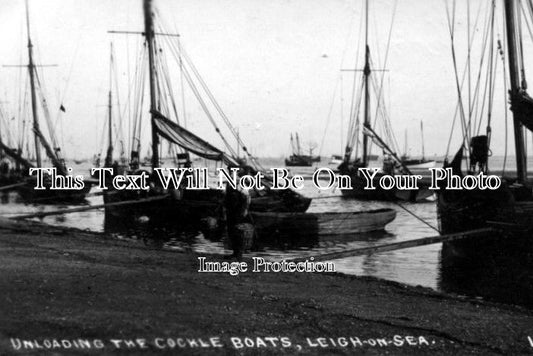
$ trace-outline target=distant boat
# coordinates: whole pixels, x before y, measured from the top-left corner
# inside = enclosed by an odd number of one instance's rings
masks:
[[[421,120],[420,124],[421,132],[422,154],[422,159],[412,159],[408,157],[407,152],[407,130],[405,133],[405,144],[404,155],[402,155],[401,160],[402,164],[406,166],[409,169],[424,169],[433,168],[437,165],[435,160],[429,160],[425,158],[424,140],[423,127],[423,123]]]
[[[287,159],[285,159],[285,165],[288,166],[297,166],[310,167],[313,165],[313,161],[311,160],[309,156],[292,155]]]
[[[285,161],[286,166],[308,166],[308,167],[312,166],[314,162],[320,162],[320,156],[312,156],[312,148],[309,155],[303,155],[301,152],[301,148],[298,133],[295,133],[295,139],[291,133],[290,139],[292,150],[291,156],[287,159]]]
[[[316,234],[321,235],[344,235],[384,230],[386,225],[394,220],[396,216],[396,211],[390,208],[373,210],[353,212],[292,213],[267,213],[251,212],[259,236],[262,234],[271,234],[273,229],[282,233],[290,234],[295,231],[312,235]]]

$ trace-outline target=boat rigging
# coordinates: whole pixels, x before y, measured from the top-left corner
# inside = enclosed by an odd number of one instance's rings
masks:
[[[338,168],[340,174],[350,176],[353,184],[353,189],[341,189],[343,196],[352,198],[376,200],[398,200],[421,201],[433,195],[427,187],[422,185],[417,189],[402,191],[395,189],[381,189],[369,190],[365,189],[365,180],[359,169],[369,167],[371,144],[372,142],[384,152],[384,174],[395,174],[396,169],[402,174],[411,174],[410,170],[404,165],[398,154],[397,144],[392,131],[389,118],[384,105],[382,92],[383,84],[383,73],[386,69],[374,69],[372,59],[369,42],[369,1],[366,0],[363,14],[365,27],[364,34],[364,66],[362,70],[358,69],[350,70],[355,73],[362,72],[360,84],[356,91],[356,83],[354,79],[354,92],[350,109],[350,121],[346,146],[343,161]],[[375,95],[374,99],[376,105],[374,122],[371,121],[371,88]],[[388,140],[383,139],[375,130],[378,123],[378,117],[383,119],[379,121]],[[380,82],[372,72],[382,72],[382,77]],[[362,125],[360,121],[360,116],[361,106],[363,119]],[[392,29],[392,20],[389,35],[389,45]],[[374,179],[379,179],[382,173]],[[355,159],[351,160],[354,153]]]

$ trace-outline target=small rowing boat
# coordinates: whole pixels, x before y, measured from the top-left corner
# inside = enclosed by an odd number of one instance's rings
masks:
[[[289,234],[293,233],[311,235],[341,235],[384,230],[386,225],[394,220],[396,216],[396,212],[394,209],[386,208],[366,211],[344,212],[326,212],[302,213],[251,212],[251,215],[258,233],[285,233]]]

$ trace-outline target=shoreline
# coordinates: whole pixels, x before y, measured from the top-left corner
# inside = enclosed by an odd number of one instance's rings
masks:
[[[106,234],[46,225],[35,222],[0,219],[1,291],[0,354],[20,354],[31,350],[15,350],[11,340],[35,340],[42,348],[45,341],[52,346],[53,341],[86,339],[103,341],[103,349],[66,348],[62,345],[47,351],[62,354],[88,354],[124,352],[131,354],[164,354],[180,351],[190,354],[247,353],[319,354],[328,353],[350,354],[354,352],[406,354],[444,354],[469,353],[492,354],[533,352],[527,336],[533,336],[533,311],[522,307],[445,294],[426,287],[416,287],[372,277],[362,277],[336,273],[244,273],[234,276],[224,273],[198,273],[198,255],[145,246],[140,242],[122,241]],[[215,261],[224,261],[221,255],[204,255]]]

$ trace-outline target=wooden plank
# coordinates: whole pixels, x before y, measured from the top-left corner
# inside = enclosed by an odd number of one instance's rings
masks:
[[[338,252],[302,257],[288,260],[292,262],[302,262],[308,260],[313,257],[315,261],[324,261],[349,257],[365,255],[369,255],[377,253],[421,246],[438,243],[447,242],[464,238],[496,232],[497,230],[491,228],[483,228],[459,233],[434,236],[411,240],[388,244],[355,249]]]

